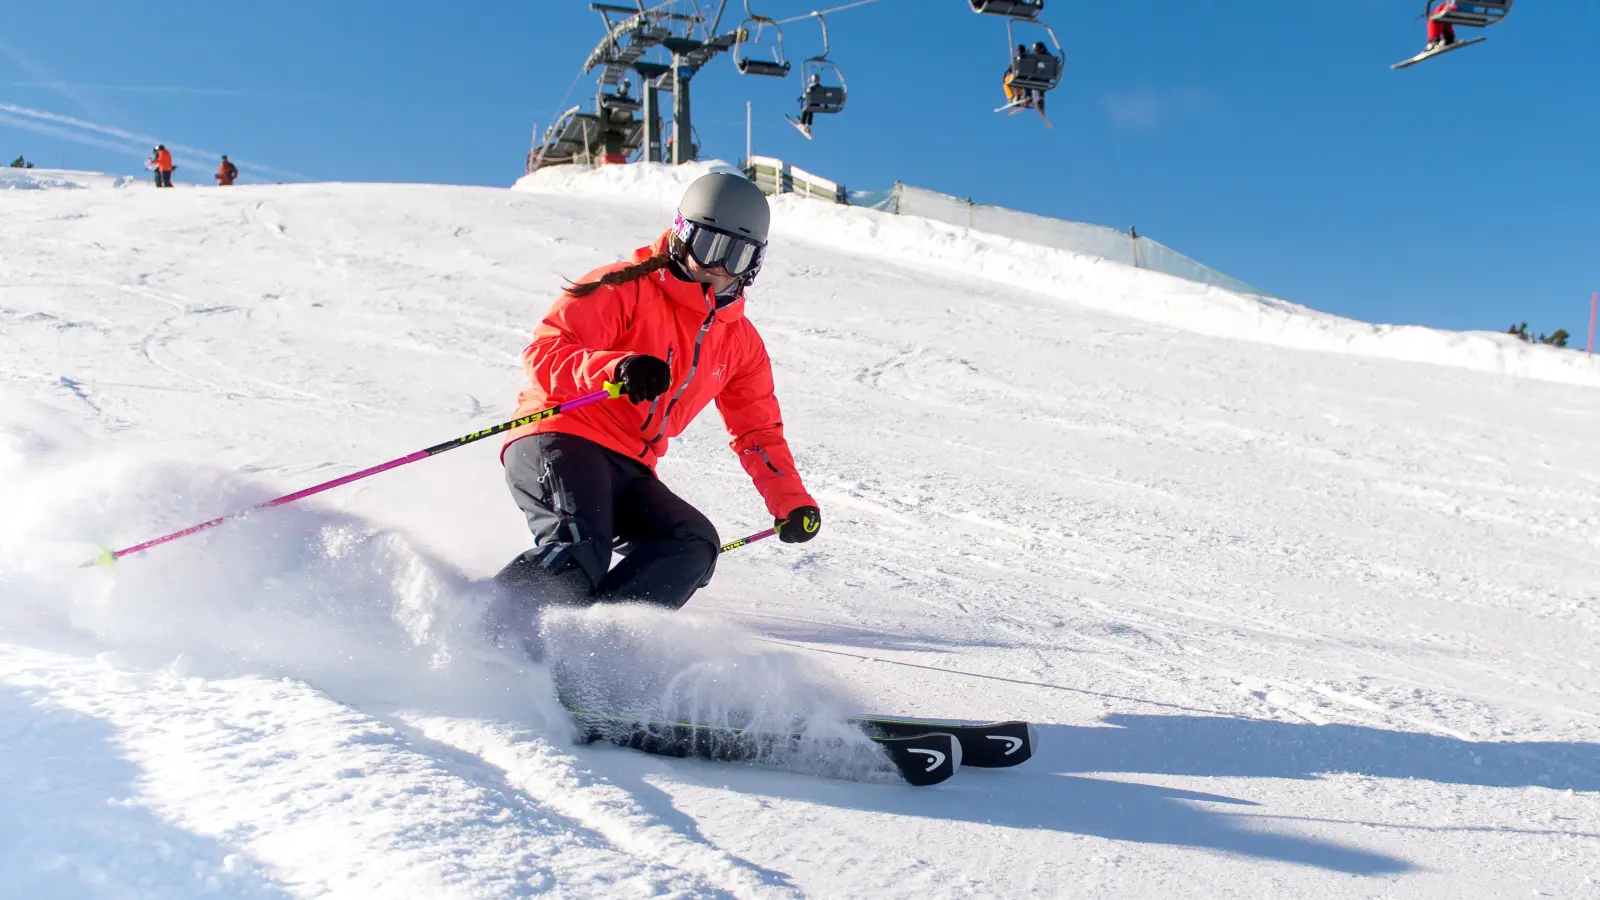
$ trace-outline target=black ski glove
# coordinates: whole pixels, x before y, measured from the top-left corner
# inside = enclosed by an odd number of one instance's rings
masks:
[[[669,365],[661,359],[647,355],[635,355],[623,359],[615,366],[614,379],[622,385],[622,390],[631,402],[636,403],[653,400],[667,390],[671,383],[671,373]]]
[[[808,505],[799,507],[791,511],[786,519],[775,519],[775,526],[782,541],[788,543],[804,543],[816,536],[821,526],[820,512],[817,507]]]

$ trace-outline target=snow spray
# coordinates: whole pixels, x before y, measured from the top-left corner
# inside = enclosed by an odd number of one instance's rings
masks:
[[[454,449],[467,444],[604,400],[619,397],[622,389],[621,383],[606,382],[603,389],[522,417],[411,453],[405,456],[289,494],[120,550],[103,549],[98,558],[85,563],[81,567],[111,564],[122,557],[202,531],[257,510],[284,505],[309,496]]]
[[[563,705],[578,718],[600,720],[625,732],[635,723],[694,723],[755,734],[788,735],[793,739],[754,747],[748,761],[765,766],[851,780],[873,780],[892,777],[880,747],[849,721],[851,711],[860,709],[860,698],[844,683],[795,654],[762,649],[741,632],[715,619],[641,603],[551,609],[540,621],[540,636],[551,678]]]

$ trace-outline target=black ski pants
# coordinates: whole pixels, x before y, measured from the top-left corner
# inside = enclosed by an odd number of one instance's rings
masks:
[[[585,438],[559,433],[540,433],[514,441],[504,452],[504,472],[513,498],[525,514],[535,545],[508,564],[495,579],[532,605],[643,601],[677,609],[710,581],[720,549],[719,535],[707,517],[670,491],[644,463],[615,452]],[[611,568],[613,550],[624,558]]]

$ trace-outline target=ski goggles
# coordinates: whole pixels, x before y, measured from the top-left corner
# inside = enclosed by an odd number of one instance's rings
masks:
[[[674,236],[679,239],[696,262],[708,269],[721,267],[734,277],[743,277],[758,270],[764,257],[764,246],[754,240],[720,231],[685,219],[680,215],[675,219]]]

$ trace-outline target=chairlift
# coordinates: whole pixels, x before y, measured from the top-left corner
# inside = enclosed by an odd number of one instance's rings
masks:
[[[606,86],[602,84],[597,104],[603,109],[630,113],[639,111],[642,107],[642,98],[635,97],[630,94],[631,82],[624,80],[615,90],[608,92]]]
[[[736,32],[736,40],[732,50],[732,57],[737,70],[741,75],[787,77],[792,69],[784,57],[781,27],[769,17],[755,15],[750,9],[749,0],[745,0],[746,19],[741,24]],[[772,59],[751,58],[749,48],[769,46],[762,41],[767,28],[771,30],[774,40],[770,45]]]
[[[1036,20],[1042,12],[1044,0],[968,0],[973,13],[997,15],[1027,20]]]
[[[1458,0],[1448,5],[1436,15],[1431,12],[1438,0],[1426,0],[1424,14],[1428,19],[1442,24],[1459,25],[1469,27],[1485,27],[1503,21],[1509,13],[1513,0]]]
[[[1044,22],[1034,21],[1027,23],[1044,29],[1055,49],[1055,54],[1039,51],[1037,41],[1034,48],[1028,50],[1026,44],[1020,44],[1015,38],[1015,26],[1018,19],[1008,19],[1007,24],[1008,47],[1011,51],[1011,84],[1015,89],[1047,92],[1059,86],[1063,70],[1063,50],[1053,30]],[[1022,53],[1017,52],[1017,47],[1023,47]]]
[[[826,23],[821,14],[813,12],[821,27],[824,46],[821,54],[808,58],[802,62],[803,93],[800,99],[803,113],[821,113],[834,114],[842,111],[846,102],[847,88],[842,72],[836,64],[827,58],[830,48]]]
[[[1424,11],[1421,17],[1447,26],[1486,27],[1504,20],[1509,13],[1513,0],[1456,0],[1434,14],[1437,0],[1425,0]],[[1402,69],[1439,55],[1483,42],[1486,38],[1479,36],[1469,39],[1431,44],[1415,56],[1391,65],[1391,69]]]

